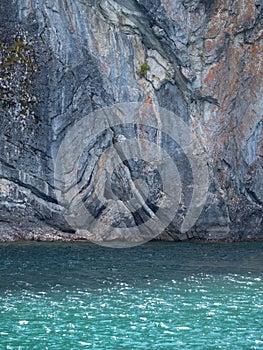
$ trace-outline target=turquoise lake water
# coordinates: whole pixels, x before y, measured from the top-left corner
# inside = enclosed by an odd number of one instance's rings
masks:
[[[87,243],[17,243],[0,245],[0,349],[115,349],[230,349],[263,349],[263,243],[208,244],[152,242],[132,249],[109,249]]]

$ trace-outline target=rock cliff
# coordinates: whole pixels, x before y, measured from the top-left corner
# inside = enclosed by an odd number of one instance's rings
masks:
[[[57,186],[54,179],[54,172],[59,148],[65,136],[72,127],[85,116],[93,116],[92,112],[121,103],[145,103],[158,106],[175,114],[193,131],[205,153],[209,176],[209,185],[204,206],[194,225],[184,232],[173,221],[157,238],[173,240],[195,239],[234,240],[263,238],[263,103],[262,0],[63,0],[16,0],[12,1],[0,0],[0,122],[0,241],[19,239],[51,240],[56,239],[85,239],[85,234],[70,225],[63,214],[63,205],[56,196]],[[87,158],[93,158],[84,166],[89,169],[87,186],[96,186],[94,172],[98,174],[100,157],[105,152],[107,140],[116,136],[116,130],[111,130],[112,134],[94,135],[95,141],[90,146]],[[131,162],[127,165],[134,177],[138,179],[137,172],[147,172],[147,164]],[[188,177],[187,163],[182,163],[179,176],[184,179]],[[98,214],[105,208],[94,200],[92,210]],[[114,191],[118,191],[120,179],[116,173]],[[158,179],[158,174],[148,170],[148,174],[154,174],[152,182]],[[88,204],[91,192],[85,194]],[[123,225],[129,226],[128,220],[122,220]]]

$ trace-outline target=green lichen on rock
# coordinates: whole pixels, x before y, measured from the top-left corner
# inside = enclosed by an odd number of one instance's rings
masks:
[[[148,70],[149,71],[150,71],[150,67],[148,63],[147,62],[146,60],[141,66],[139,71],[136,73],[141,77],[139,78],[144,78],[142,77],[146,78]]]
[[[7,110],[11,111],[16,118],[24,121],[27,117],[31,116],[35,119],[33,104],[37,101],[36,97],[34,96],[32,84],[34,72],[38,69],[37,64],[36,56],[33,45],[26,37],[25,33],[22,35],[18,34],[11,39],[0,42],[0,95],[2,102],[2,107]]]
[[[18,37],[13,42],[13,43],[8,45],[7,43],[0,43],[0,49],[2,57],[0,63],[1,70],[2,69],[6,68],[10,69],[10,66],[13,66],[17,64],[20,65],[25,66],[29,68],[34,68],[35,64],[34,63],[36,58],[33,46],[27,44],[25,41]]]

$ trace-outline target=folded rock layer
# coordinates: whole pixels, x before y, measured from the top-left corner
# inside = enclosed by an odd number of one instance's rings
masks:
[[[0,241],[23,239],[42,240],[62,240],[89,239],[90,235],[68,221],[63,214],[67,209],[56,194],[58,187],[54,178],[58,150],[64,138],[74,125],[84,117],[93,118],[93,112],[106,107],[133,102],[158,106],[176,115],[193,133],[205,155],[209,178],[204,205],[194,224],[185,233],[181,228],[181,222],[173,222],[155,239],[174,240],[202,239],[231,241],[263,238],[263,122],[262,118],[263,102],[263,61],[262,20],[263,4],[261,0],[79,0],[16,0],[12,1],[0,0],[0,122]],[[95,220],[104,215],[110,201],[104,192],[105,203],[93,200],[100,171],[106,167],[101,158],[110,144],[129,138],[132,132],[108,128],[103,135],[96,135],[87,147],[82,166],[85,174],[81,190],[82,198]],[[111,190],[122,202],[120,208],[127,214],[113,218],[116,225],[124,228],[139,224],[145,214],[138,211],[129,218],[129,207],[121,197],[125,195],[129,199],[131,189],[120,181],[127,167],[132,180],[146,182],[152,189],[149,199],[154,198],[155,203],[147,204],[153,214],[159,202],[158,191],[162,190],[161,184],[155,185],[159,175],[148,163],[131,160],[124,151],[125,167],[111,174]],[[190,173],[187,164],[182,162],[178,168],[181,183],[186,184]],[[182,222],[186,214],[185,204],[192,186],[179,200]],[[155,136],[148,136],[152,129],[148,129],[146,141],[153,142]],[[91,240],[108,240],[101,234]],[[89,131],[97,123],[90,119]],[[171,172],[171,181],[177,177]]]

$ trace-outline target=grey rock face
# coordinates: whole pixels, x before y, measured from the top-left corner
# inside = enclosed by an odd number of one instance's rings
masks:
[[[190,185],[174,219],[157,239],[177,240],[192,239],[219,240],[263,239],[263,159],[262,112],[263,108],[262,2],[255,0],[215,1],[195,0],[41,0],[37,1],[23,0],[10,1],[2,0],[0,4],[0,122],[0,241],[19,239],[55,240],[90,239],[89,234],[71,225],[63,214],[68,208],[57,198],[54,174],[59,148],[64,138],[74,125],[93,112],[120,103],[146,103],[159,106],[177,115],[193,132],[206,156],[209,172],[209,187],[202,212],[195,224],[186,232],[181,231],[181,221],[186,215],[187,196],[192,191]],[[132,131],[113,129],[102,135],[95,135],[91,143],[87,145],[81,159],[79,177],[86,206],[98,216],[111,209],[104,204],[94,201],[103,154],[119,138],[129,139]],[[161,189],[157,174],[146,162],[130,161],[126,164],[134,181],[144,181],[152,191],[147,205],[153,212]],[[121,167],[111,175],[111,184],[107,187],[122,201],[121,208],[126,212],[125,200],[130,198],[132,190],[125,179],[125,168]],[[146,214],[141,212],[133,220],[129,215],[115,218],[120,226],[128,227]],[[182,163],[179,167],[182,182],[190,176],[186,165]],[[153,140],[155,136],[148,136],[148,140]],[[123,160],[128,156],[124,151]],[[80,134],[86,140],[81,129]]]

